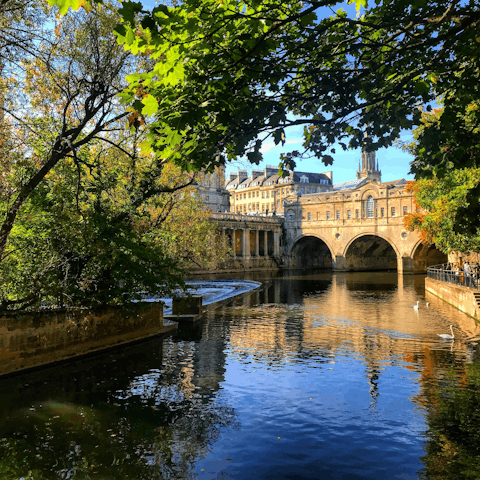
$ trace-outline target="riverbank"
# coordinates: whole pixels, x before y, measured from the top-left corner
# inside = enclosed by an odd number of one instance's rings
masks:
[[[473,318],[478,322],[480,318],[480,308],[477,302],[473,291],[467,287],[455,285],[451,283],[444,282],[427,277],[425,280],[425,291],[435,296]]]
[[[81,309],[29,313],[0,317],[0,376],[10,375],[59,362],[67,361],[117,348],[121,348],[128,344],[144,341],[157,336],[167,335],[176,332],[179,324],[163,318],[164,314],[171,313],[171,299],[157,299],[148,300],[126,307],[107,308],[99,310]],[[201,281],[188,281],[190,293],[202,296],[204,307],[208,309],[217,307],[235,297],[260,287],[261,282],[235,280]]]

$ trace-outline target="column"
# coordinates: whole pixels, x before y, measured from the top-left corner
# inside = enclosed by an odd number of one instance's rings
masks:
[[[274,233],[274,238],[273,236],[274,242],[274,253],[273,251],[274,256],[278,256],[280,251],[280,237],[279,233],[275,232]]]
[[[241,231],[243,232],[242,239],[242,255],[244,259],[249,258],[250,258],[250,230],[245,228]]]
[[[266,229],[264,232],[264,256],[267,257],[268,257],[268,232]]]
[[[258,257],[259,257],[259,231],[257,230],[255,230],[255,256]]]

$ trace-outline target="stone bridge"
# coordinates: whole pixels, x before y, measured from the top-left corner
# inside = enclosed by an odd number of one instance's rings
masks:
[[[395,270],[403,274],[425,273],[428,266],[448,262],[447,256],[433,246],[423,245],[417,232],[408,232],[404,226],[404,216],[414,211],[413,195],[405,190],[405,184],[369,182],[361,187],[310,195],[293,195],[284,200],[285,217],[254,216],[229,213],[217,213],[212,215],[234,246],[234,259],[236,267],[245,269],[278,266],[289,268],[323,268],[338,271]]]

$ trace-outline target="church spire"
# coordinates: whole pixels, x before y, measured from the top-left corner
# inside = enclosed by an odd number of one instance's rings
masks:
[[[361,156],[361,162],[359,162],[359,169],[357,173],[357,179],[365,178],[376,181],[381,181],[381,173],[379,169],[379,164],[376,155],[375,151],[371,152],[367,152],[366,146],[366,142],[365,140],[362,147]],[[365,138],[368,138],[368,133],[365,131]]]

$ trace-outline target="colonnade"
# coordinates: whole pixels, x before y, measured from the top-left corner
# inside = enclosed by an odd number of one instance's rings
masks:
[[[246,259],[268,257],[278,257],[280,253],[280,245],[281,237],[279,232],[268,230],[253,229],[247,227],[243,228],[222,228],[223,234],[227,236],[233,248],[233,259]]]

